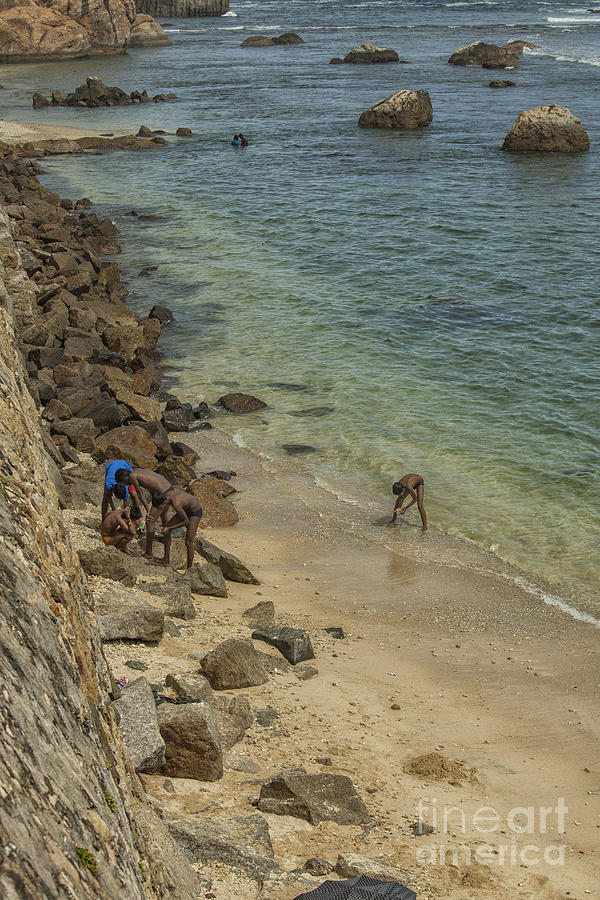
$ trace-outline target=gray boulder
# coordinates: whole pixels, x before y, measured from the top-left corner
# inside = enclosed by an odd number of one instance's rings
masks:
[[[333,821],[341,825],[361,825],[371,822],[367,808],[355,789],[351,779],[346,776],[327,773],[308,774],[299,769],[279,774],[262,786],[258,806],[261,811],[280,815],[288,815],[303,819],[315,825],[325,820]]]
[[[251,710],[248,699],[245,695],[213,695],[210,702],[221,737],[222,746],[225,751],[230,749],[237,743],[244,738],[246,730],[253,724],[254,716]]]
[[[137,771],[152,770],[163,765],[165,761],[165,744],[159,729],[153,693],[145,677],[139,677],[123,690],[120,698],[114,701],[113,706],[118,713],[119,729],[126,754],[132,761]]]
[[[432,121],[433,113],[430,97],[426,90],[400,90],[379,101],[360,115],[359,120],[359,126],[366,127],[396,129],[414,129],[424,127]]]
[[[302,630],[289,627],[272,625],[260,627],[252,632],[252,639],[263,641],[277,648],[292,665],[314,658],[314,652],[308,632]]]
[[[201,660],[200,669],[215,690],[228,690],[260,685],[267,682],[268,676],[260,655],[249,641],[233,638],[225,641]]]
[[[247,584],[258,584],[260,583],[244,563],[239,560],[235,555],[221,549],[204,538],[199,537],[196,542],[197,548],[201,555],[210,563],[218,567],[221,571],[226,579],[235,582]]]
[[[117,640],[138,640],[150,642],[157,642],[162,639],[164,631],[164,613],[159,609],[143,602],[134,594],[120,587],[106,591],[96,599],[95,608],[101,639],[106,642]]]
[[[209,562],[202,566],[195,564],[187,571],[181,581],[184,588],[188,587],[193,594],[213,596],[223,598],[227,597],[227,587],[221,570],[216,566]]]
[[[340,853],[335,866],[336,873],[342,877],[347,879],[354,878],[364,875],[371,878],[382,881],[403,883],[406,877],[397,870],[389,866],[357,855],[352,853]]]
[[[227,756],[226,761],[226,765],[235,771],[242,772],[248,774],[256,774],[260,772],[261,768],[259,764],[246,754],[234,752],[230,752]]]
[[[252,815],[225,819],[220,817],[171,820],[167,823],[170,832],[184,852],[191,860],[205,863],[214,861],[240,870],[247,876],[259,882],[279,867],[275,861],[267,823],[262,815]]]
[[[111,546],[105,547],[101,545],[96,549],[79,551],[79,559],[84,570],[88,575],[97,576],[119,582],[129,587],[135,585],[138,575],[147,568],[141,560],[125,554]]]
[[[243,612],[241,617],[249,619],[249,627],[264,626],[270,625],[274,622],[275,614],[275,609],[273,601],[260,601],[259,603]]]
[[[165,611],[166,615],[188,621],[190,621],[196,618],[197,612],[193,600],[189,597],[170,596],[165,606]]]
[[[190,701],[204,701],[212,704],[214,697],[213,692],[207,679],[203,676],[199,674],[168,674],[165,680],[165,685],[174,691],[178,699]]]
[[[151,770],[173,777],[189,778],[201,781],[215,781],[223,776],[223,759],[220,735],[211,708],[207,703],[201,701],[179,705],[164,702],[158,706],[158,721],[161,734],[165,742],[165,763]]]

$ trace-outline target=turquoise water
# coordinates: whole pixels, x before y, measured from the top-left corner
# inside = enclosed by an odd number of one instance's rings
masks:
[[[423,473],[430,525],[491,550],[580,609],[598,613],[600,604],[596,573],[600,536],[597,247],[600,226],[597,98],[600,73],[600,18],[573,3],[450,3],[334,2],[233,2],[234,18],[175,20],[166,26],[174,46],[109,59],[2,69],[4,118],[136,131],[141,123],[173,132],[178,125],[190,126],[195,135],[154,153],[60,158],[45,161],[46,181],[68,196],[89,196],[120,225],[133,305],[144,312],[157,300],[172,308],[178,321],[163,337],[170,377],[190,400],[213,400],[233,387],[258,394],[271,405],[261,416],[222,420],[239,441],[274,458],[285,457],[283,443],[311,444],[317,452],[293,462],[347,496],[375,490],[392,502],[390,483],[406,471]],[[593,147],[581,156],[504,154],[498,148],[520,110],[551,101],[566,106],[582,119]],[[71,89],[89,73],[127,89],[175,90],[177,103],[103,111],[28,109],[32,90]],[[404,86],[431,92],[434,122],[423,131],[390,134],[357,129],[358,114],[375,101]],[[524,56],[519,70],[505,74],[447,66],[447,58],[455,48],[478,38],[500,44],[519,37],[540,45]],[[398,50],[407,65],[367,67],[329,66],[328,61],[366,40]],[[275,34],[294,29],[307,41],[303,46],[248,50],[238,46],[249,33]],[[520,87],[494,92],[486,86],[493,77],[511,77]],[[234,149],[228,141],[241,128],[251,139],[249,149]],[[133,208],[160,218],[142,223],[126,214]],[[137,274],[150,263],[159,266],[149,277]]]

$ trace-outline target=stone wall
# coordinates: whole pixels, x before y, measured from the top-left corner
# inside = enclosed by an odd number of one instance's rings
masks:
[[[229,0],[136,0],[137,13],[145,13],[155,17],[180,17],[221,16],[230,9]]]
[[[0,208],[0,730],[0,896],[9,900],[28,898],[187,898],[191,896],[171,861],[166,863],[146,852],[146,839],[162,825],[145,801],[141,784],[124,756],[115,717],[109,701],[113,687],[99,640],[89,592],[63,526],[53,479],[60,476],[45,451],[38,414],[26,386],[23,365],[14,330],[15,317],[25,318],[36,303],[34,286],[22,268],[20,254],[12,239],[9,219]]]

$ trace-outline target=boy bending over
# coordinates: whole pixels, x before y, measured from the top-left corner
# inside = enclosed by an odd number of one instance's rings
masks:
[[[142,513],[138,507],[132,507],[131,510],[118,508],[113,510],[106,515],[102,523],[101,530],[101,534],[103,541],[106,546],[113,546],[127,555],[132,555],[128,546],[130,542],[136,535],[136,521],[142,518]]]

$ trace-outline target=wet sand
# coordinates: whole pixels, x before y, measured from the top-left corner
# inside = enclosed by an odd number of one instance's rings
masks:
[[[217,430],[185,437],[201,453],[198,469],[233,468],[239,494],[233,496],[242,519],[233,529],[205,529],[206,537],[245,560],[262,582],[259,587],[231,584],[229,599],[197,598],[198,616],[179,637],[166,637],[157,649],[105,645],[115,676],[136,676],[122,664],[133,655],[149,664],[148,680],[163,680],[168,671],[190,671],[189,651],[210,648],[232,634],[249,635],[240,613],[260,600],[274,601],[277,622],[307,628],[313,638],[319,675],[303,683],[290,670],[272,678],[268,686],[249,691],[252,707],[273,706],[281,713],[272,731],[256,725],[234,750],[248,754],[262,766],[255,778],[228,769],[222,782],[208,785],[177,779],[175,795],[165,792],[161,776],[143,776],[147,787],[174,815],[204,814],[250,814],[259,783],[281,769],[303,764],[310,771],[333,771],[350,775],[378,821],[370,832],[323,823],[314,829],[298,819],[267,816],[279,864],[293,870],[313,855],[335,860],[338,852],[349,851],[398,867],[420,898],[599,897],[600,778],[598,629],[549,606],[500,575],[457,565],[427,561],[427,536],[421,536],[411,519],[385,535],[387,547],[355,534],[337,521],[332,498],[303,479],[267,470],[272,465],[235,446]],[[476,770],[476,780],[437,780],[433,772],[413,777],[402,770],[406,760],[432,752]],[[254,898],[251,887],[230,874],[217,897]],[[437,830],[416,838],[409,827],[420,819]],[[322,629],[341,625],[347,637],[336,641]],[[562,797],[567,808],[563,832],[557,811]],[[317,760],[330,756],[334,768],[325,769]],[[444,849],[458,854],[446,861]],[[518,831],[519,820],[530,830]]]

